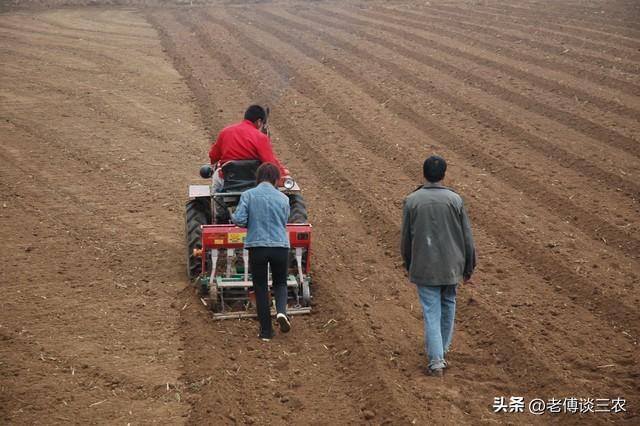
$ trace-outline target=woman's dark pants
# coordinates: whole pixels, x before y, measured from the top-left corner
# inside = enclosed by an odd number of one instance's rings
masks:
[[[272,328],[272,323],[270,311],[268,281],[268,264],[270,264],[277,312],[286,314],[287,306],[287,297],[288,293],[287,282],[289,255],[289,249],[280,247],[255,247],[249,249],[249,262],[252,276],[253,286],[256,298],[257,313],[260,324],[260,337],[271,338],[273,333]]]

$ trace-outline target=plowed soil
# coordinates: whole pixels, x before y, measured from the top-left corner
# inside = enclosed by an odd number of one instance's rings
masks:
[[[291,0],[78,7],[79,2],[28,2],[0,14],[0,393],[0,423],[19,424],[583,424],[640,423],[640,310],[640,8],[633,0],[531,0],[352,2]],[[303,188],[314,230],[314,314],[294,319],[292,332],[268,343],[256,341],[256,324],[250,320],[215,322],[190,287],[185,272],[183,209],[189,183],[202,183],[196,173],[219,129],[240,119],[245,107],[254,102],[270,104],[273,148]],[[434,152],[449,159],[447,183],[463,195],[472,220],[480,259],[473,283],[460,288],[451,366],[443,380],[425,376],[422,317],[414,287],[407,282],[398,253],[401,200],[421,182],[421,161]],[[626,412],[542,415],[493,413],[492,402],[497,397],[626,399]]]

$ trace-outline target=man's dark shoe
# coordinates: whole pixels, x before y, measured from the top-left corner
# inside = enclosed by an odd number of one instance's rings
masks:
[[[263,341],[269,341],[273,338],[274,334],[273,327],[270,334],[260,332],[257,337]]]
[[[286,333],[290,331],[291,327],[291,325],[289,319],[287,315],[283,313],[278,313],[276,317],[276,319],[279,325],[279,327],[282,333]]]

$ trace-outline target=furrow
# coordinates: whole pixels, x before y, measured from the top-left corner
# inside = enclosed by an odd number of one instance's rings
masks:
[[[570,112],[541,103],[501,86],[464,69],[393,42],[364,30],[355,30],[353,26],[370,28],[372,22],[333,11],[318,8],[318,13],[334,18],[340,22],[326,20],[314,15],[314,19],[323,24],[358,36],[373,43],[381,45],[419,62],[448,74],[462,81],[473,82],[486,92],[507,102],[518,105],[527,105],[528,109],[542,116],[570,127],[582,133],[586,131],[610,145],[624,150],[633,155],[640,156],[640,142]],[[584,96],[604,111],[611,111],[636,121],[640,113],[633,108],[593,96],[578,89],[572,89],[558,83],[526,72],[512,66],[500,63],[435,41],[402,29],[376,22],[376,28],[412,41],[422,46],[428,46],[451,56],[462,58],[487,67],[499,70],[510,76],[515,76],[525,81],[533,82],[538,86],[562,95],[569,99]],[[298,12],[302,17],[309,14]]]
[[[384,382],[374,377],[363,374],[364,365],[355,364],[350,366],[354,372],[348,374],[354,398],[358,394],[355,390],[360,387],[370,389],[372,393],[361,396],[370,403],[379,405],[394,422],[407,422],[407,414],[398,410],[393,400],[393,393]],[[230,58],[223,55],[216,49],[212,49],[209,47],[216,44],[207,39],[207,43],[203,44],[202,48],[211,59],[222,66],[229,75],[244,82],[246,87],[254,93],[263,90],[254,79],[244,75],[244,71],[232,67]],[[345,330],[349,335],[350,344],[348,349],[354,353],[349,357],[355,357],[361,360],[366,359],[376,363],[371,354],[364,350],[367,346],[360,336],[351,330]],[[174,18],[178,24],[195,31],[192,22],[193,18],[188,15],[177,13]],[[331,369],[333,377],[340,377],[346,374],[339,369],[339,363]],[[151,20],[163,34],[170,34],[163,30],[163,24],[151,16]],[[328,298],[327,302],[331,305],[336,303],[331,296],[322,296]],[[350,392],[344,389],[340,389],[335,392],[345,392],[342,396],[350,396]],[[185,78],[196,78],[194,73]],[[333,309],[342,309],[338,303]],[[183,58],[185,62],[190,62],[190,58]],[[299,134],[295,140],[302,140]],[[167,45],[175,45],[167,40]],[[208,97],[210,96],[206,90],[204,94]],[[201,37],[201,33],[196,33],[197,37]],[[371,364],[366,365],[369,369]],[[345,312],[344,317],[348,317]]]
[[[552,159],[560,158],[561,163],[574,168],[586,176],[597,176],[600,181],[612,183],[612,189],[619,188],[624,188],[629,195],[635,198],[640,192],[640,185],[619,175],[604,170],[597,164],[578,155],[564,149],[559,145],[532,134],[518,125],[507,122],[487,109],[480,107],[435,86],[430,82],[400,67],[389,60],[377,57],[361,48],[330,35],[323,33],[323,37],[333,45],[338,46],[350,52],[355,56],[364,57],[386,68],[404,82],[421,91],[426,91],[432,96],[441,99],[446,103],[458,106],[461,111],[469,111],[471,116],[481,123],[490,125],[494,129],[516,141],[525,141],[528,149],[533,149]],[[281,24],[286,25],[293,25],[302,30],[301,24],[296,24],[265,11],[266,15],[271,16]]]
[[[579,53],[571,52],[572,48],[583,50],[589,50],[597,54],[605,54],[631,61],[637,62],[638,55],[637,46],[632,40],[617,38],[608,43],[593,41],[593,34],[578,36],[567,32],[565,26],[559,26],[558,32],[548,29],[554,25],[546,21],[542,26],[529,23],[521,23],[512,19],[507,22],[503,20],[498,23],[493,18],[490,22],[497,25],[485,27],[497,31],[508,29],[515,30],[535,46],[543,47],[547,51],[558,51],[560,47],[566,47],[567,52],[562,54],[571,57],[579,58],[581,62],[589,63],[588,58]],[[438,5],[429,11],[441,16],[443,15],[457,20],[461,18],[468,19],[477,18],[477,16],[456,12],[445,6]],[[558,42],[556,45],[532,40],[539,35],[544,39],[551,39]],[[480,16],[496,17],[496,15],[484,14],[479,12]],[[602,39],[602,33],[597,36]],[[427,16],[421,14],[413,16]],[[516,35],[516,39],[523,40]],[[596,54],[595,58],[600,58]]]
[[[285,76],[293,81],[303,81],[303,87],[300,89],[305,91],[305,93],[309,93],[309,90],[314,91],[312,82],[309,78],[294,72],[296,70],[288,69],[281,63],[286,62],[284,57],[282,58],[272,52],[266,51],[266,47],[258,45],[254,47],[255,50],[251,51],[252,54],[261,58],[271,64],[277,64],[277,74]],[[352,199],[363,213],[364,221],[367,222],[371,222],[371,216],[364,212],[369,212],[370,206],[366,203],[360,204],[359,197],[350,197]],[[384,216],[381,218],[376,215],[373,217],[375,225],[374,231],[380,226],[384,227],[386,221]],[[247,37],[246,39],[242,39],[243,45],[251,40],[256,40],[261,38],[258,36],[256,37]],[[322,98],[318,99],[318,103],[324,103],[326,99]],[[231,26],[226,29],[231,32],[236,26]],[[211,43],[211,40],[207,41],[206,39],[202,41],[206,45]],[[402,163],[402,167],[407,168],[408,162]],[[332,176],[333,172],[329,171],[325,174]],[[340,117],[342,117],[342,110],[334,111],[335,112],[340,112]],[[299,140],[299,137],[294,136],[293,140]],[[316,154],[315,152],[311,154],[316,159]],[[225,25],[221,22],[218,22],[219,25]],[[246,19],[246,15],[243,15],[243,19]],[[496,317],[497,322],[501,320]],[[251,67],[250,69],[255,69],[255,67]],[[487,314],[483,312],[483,316]],[[261,13],[261,20],[263,16]],[[518,351],[521,349],[515,349]]]
[[[0,29],[7,30],[25,37],[41,36],[48,43],[51,41],[55,41],[62,42],[63,40],[67,40],[73,43],[81,42],[85,44],[90,43],[99,45],[105,48],[118,48],[118,44],[104,44],[105,40],[98,37],[88,38],[90,37],[81,37],[73,33],[67,34],[60,33],[53,30],[51,31],[47,31],[39,28],[27,27],[21,27],[17,25],[6,22],[2,22],[0,25]]]
[[[440,4],[433,10],[444,10],[452,13],[467,14],[485,20],[499,21],[509,23],[514,22],[518,22],[525,27],[530,27],[530,22],[544,22],[544,26],[554,28],[561,32],[565,32],[570,28],[575,34],[593,38],[595,34],[599,37],[603,34],[609,35],[614,42],[618,42],[628,47],[634,48],[637,44],[638,40],[638,36],[630,29],[624,30],[618,26],[613,26],[609,24],[602,24],[597,26],[580,20],[564,18],[560,21],[547,18],[532,19],[532,16],[525,17],[514,14],[509,14],[499,9],[488,8],[484,10],[477,9],[472,12],[468,9],[461,8],[457,6]]]
[[[599,306],[606,307],[606,313],[596,313],[610,320],[614,314],[617,324],[634,324],[633,318],[638,314],[628,306],[621,310],[619,299],[603,294],[597,305],[593,301],[593,284],[587,279],[576,275],[573,270],[563,265],[541,247],[523,245],[521,236],[514,231],[492,221],[495,215],[488,207],[474,203],[472,207],[478,211],[478,222],[497,240],[513,248],[516,258],[524,264],[529,264],[532,258],[538,261],[530,267],[542,276],[555,276],[561,285],[554,289],[565,295],[581,294],[580,301],[592,310]],[[240,42],[256,56],[268,61],[280,69],[279,75],[295,75],[295,70],[288,68],[283,61],[272,61],[278,55],[273,52],[265,53],[269,50],[254,40],[252,45],[247,37],[242,35],[237,28],[208,14],[210,20],[224,27],[231,33],[240,38]],[[384,214],[378,211],[375,201],[367,202],[367,196],[362,194],[363,203],[367,203],[366,208],[361,208],[363,216],[374,223],[379,223]],[[396,152],[394,161],[403,169],[409,167],[418,170],[420,165],[413,156]],[[424,128],[425,118],[410,110],[409,121],[418,127]],[[396,235],[390,222],[384,229],[380,235],[383,240],[395,240]],[[374,145],[377,151],[384,152],[388,149],[374,139],[366,142],[370,145]],[[461,148],[454,138],[448,138],[452,140],[451,145],[447,145],[460,153]],[[352,181],[339,182],[339,187],[356,188]],[[314,157],[322,155],[311,146],[307,146]],[[270,27],[267,32],[278,35],[276,28]],[[290,140],[303,140],[301,135],[294,135]],[[305,86],[312,87],[310,82],[303,79]],[[263,26],[264,20],[259,23],[253,22],[257,26]],[[391,106],[400,109],[404,106],[395,104]],[[475,152],[473,148],[464,146],[468,151]],[[282,128],[290,129],[292,122]],[[308,46],[304,45],[303,51],[307,51]],[[477,156],[482,157],[483,153],[477,152]],[[330,170],[330,163],[325,166]],[[639,328],[634,326],[634,333]],[[286,27],[291,28],[293,23]]]
[[[160,24],[155,15],[151,13],[146,13],[147,20],[156,30],[159,34],[163,46],[173,61],[175,68],[184,79],[191,92],[195,98],[195,102],[198,109],[201,112],[200,117],[203,127],[208,130],[210,129],[210,121],[216,117],[216,111],[221,107],[215,103],[211,97],[207,95],[208,91],[201,80],[195,76],[193,70],[189,64],[188,60],[180,54],[172,37],[164,26]]]
[[[5,60],[12,57],[18,57],[25,61],[31,61],[31,63],[36,63],[41,60],[41,56],[24,52],[25,49],[21,50],[9,48],[0,47],[0,56]],[[66,71],[88,75],[95,75],[98,68],[97,64],[91,62],[91,69],[60,63],[48,62],[47,67],[53,67],[62,69]],[[18,63],[11,61],[15,67],[15,74],[19,73],[24,74],[24,70],[19,67]],[[33,52],[35,50],[32,45],[29,45],[29,50]],[[49,52],[54,49],[43,47],[40,51],[44,49],[48,50]],[[7,65],[5,69],[5,78],[6,76],[6,70],[12,65]],[[77,58],[72,58],[76,61]]]
[[[120,15],[116,20],[111,11],[100,12],[82,17],[89,22],[93,22],[108,25],[110,26],[123,27],[127,29],[136,28],[144,30],[150,30],[154,31],[155,29],[152,25],[146,22],[143,23],[136,19],[135,20],[131,20],[129,15]]]
[[[566,200],[547,192],[543,186],[470,143],[466,142],[420,113],[395,100],[386,101],[391,97],[381,89],[368,84],[341,64],[333,62],[331,64],[337,72],[341,72],[344,76],[380,102],[384,102],[400,116],[411,122],[418,128],[433,136],[444,143],[450,148],[474,157],[478,162],[491,170],[496,170],[495,175],[543,205],[551,206],[554,214],[560,213],[562,219],[577,217],[576,226],[598,239],[598,233],[606,230],[608,236],[615,238],[615,245],[622,247],[624,252],[631,253],[640,247],[638,241],[604,221],[592,222],[593,214],[575,205],[568,205]],[[497,128],[509,131],[515,140],[524,140],[523,130],[501,123],[497,117],[493,117],[488,113],[431,88],[428,83],[399,68],[390,61],[383,60],[325,33],[318,32],[319,36],[330,41],[333,46],[339,46],[356,57],[365,58],[370,61],[379,63],[391,70],[404,81],[420,90],[429,87],[429,92],[442,97],[447,101],[462,106],[461,109],[474,111],[479,114],[483,121],[490,123]],[[525,140],[539,149],[544,149],[544,153],[552,158],[557,156],[560,151],[557,147],[549,146],[546,142],[529,136]],[[264,11],[264,16],[269,17],[281,25],[302,30],[304,26]],[[593,175],[593,171],[586,161],[568,157],[573,167],[582,167],[586,176]],[[297,48],[316,53],[315,60],[321,60],[323,55],[308,45]],[[265,29],[272,34],[283,34],[275,25]],[[631,190],[633,194],[638,194],[638,187],[629,182],[624,185]],[[602,178],[609,178],[605,173]],[[263,26],[262,22],[255,25]],[[308,26],[304,30],[309,31]]]
[[[618,44],[625,47],[633,49],[637,47],[640,43],[640,39],[617,34],[615,32],[617,28],[610,28],[606,30],[600,30],[582,27],[565,23],[561,25],[551,23],[547,23],[547,26],[551,29],[555,29],[554,33],[559,34],[573,34],[585,38],[594,38],[605,39],[610,44]]]
[[[560,16],[574,16],[578,15],[575,9],[558,7],[562,5],[556,2],[552,2],[551,12],[547,12],[540,9],[533,9],[526,7],[501,4],[494,6],[487,6],[488,9],[497,11],[502,14],[506,13],[510,15],[529,18],[533,17],[548,19],[556,19]],[[598,25],[613,26],[620,30],[638,35],[637,22],[623,20],[613,17],[605,17],[602,19],[591,19],[592,14],[585,13],[571,20],[586,26],[590,24]]]
[[[309,143],[305,143],[304,135],[295,131],[296,125],[288,120],[279,118],[278,127],[287,140],[300,141],[304,147],[304,151],[314,159],[310,166],[317,175],[336,176],[331,179],[339,179],[339,188],[349,188],[340,192],[339,197],[350,204],[359,206],[364,222],[377,224],[369,230],[380,239],[388,242],[397,232],[397,222],[389,217],[387,212],[378,209],[377,200],[358,189],[358,185],[341,171],[335,169],[331,160]],[[268,62],[276,67],[277,75],[293,77],[292,81],[299,80],[304,87],[310,88],[310,81],[292,69],[286,66],[283,61],[272,61],[280,56],[243,33],[236,24],[225,21],[207,14],[207,22],[214,23],[224,28],[236,38],[241,45],[258,58],[273,58]],[[261,89],[252,78],[233,66],[233,61],[228,57],[218,52],[210,52],[216,60],[228,67],[228,74],[241,78],[245,85],[263,97],[266,93],[260,93]],[[517,361],[531,363],[531,358],[521,352],[517,344],[509,352],[513,355],[514,369],[510,370],[516,372]],[[194,27],[194,31],[202,46],[211,46],[212,40],[206,35],[204,26]],[[499,320],[491,311],[483,311],[483,315],[490,315],[493,321]],[[322,98],[317,102],[324,104],[326,99]],[[512,341],[518,340],[514,336]]]
[[[40,17],[35,21],[45,24],[46,26],[61,30],[70,32],[77,35],[78,38],[84,37],[83,33],[95,34],[97,36],[101,37],[105,36],[126,38],[131,39],[142,39],[155,40],[155,35],[132,34],[128,34],[121,32],[117,32],[95,29],[96,26],[105,25],[98,22],[94,23],[93,28],[88,28],[66,25],[55,20],[50,17]],[[83,22],[91,24],[92,23],[83,19]],[[54,34],[61,34],[57,30]]]
[[[140,122],[140,116],[136,117],[123,116],[119,110],[119,103],[107,103],[103,97],[83,96],[83,94],[89,93],[96,87],[91,83],[95,80],[97,72],[74,68],[68,66],[49,63],[48,66],[58,66],[65,70],[76,73],[76,77],[65,85],[48,83],[46,78],[39,78],[38,87],[60,95],[67,98],[72,98],[74,102],[84,104],[89,110],[94,111],[96,116],[113,122],[115,126],[132,130],[135,134],[149,137],[156,141],[167,143],[174,140],[174,135],[170,135],[150,129],[148,125]],[[158,97],[157,91],[143,87],[139,87],[140,92],[153,97]],[[17,65],[11,74],[24,75],[24,71]],[[111,98],[118,98],[117,90],[112,87]],[[19,54],[17,55],[40,60],[38,56]],[[155,111],[155,115],[160,114]]]
[[[551,52],[557,57],[566,57],[577,59],[575,54],[571,51],[564,53],[560,52],[557,46],[541,43],[529,38],[509,34],[501,30],[507,26],[496,27],[476,24],[459,20],[467,17],[443,18],[432,15],[421,15],[410,12],[384,8],[384,13],[362,13],[369,16],[400,24],[406,27],[415,28],[420,30],[425,29],[425,22],[442,22],[444,26],[429,26],[429,28],[438,28],[438,34],[448,34],[453,39],[463,40],[471,46],[480,46],[489,51],[499,50],[501,55],[518,61],[535,64],[540,67],[565,73],[579,79],[584,79],[597,85],[606,87],[628,94],[640,95],[640,86],[625,80],[592,71],[576,63],[571,64],[528,54],[524,50],[510,47],[515,44],[528,46],[533,49],[539,49],[545,57],[545,52]],[[451,28],[459,28],[487,35],[493,39],[491,43],[477,37],[468,36],[461,32],[451,30]],[[405,19],[393,19],[389,15],[399,16]],[[591,60],[584,60],[585,64],[592,65]]]
[[[110,56],[96,52],[94,49],[78,47],[72,44],[67,44],[58,40],[53,40],[47,36],[42,37],[37,37],[37,45],[44,46],[48,49],[52,49],[59,50],[72,58],[75,52],[82,54],[82,58],[89,59],[98,66],[103,65],[122,65],[121,61],[117,60]],[[0,32],[3,40],[11,40],[11,44],[19,44],[32,49],[35,43],[29,40],[33,34],[39,34],[39,32],[35,31],[7,28],[13,33],[10,35]],[[5,24],[0,24],[0,29],[7,29]]]

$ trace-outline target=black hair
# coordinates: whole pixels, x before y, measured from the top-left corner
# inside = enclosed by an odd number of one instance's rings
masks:
[[[266,111],[262,106],[258,105],[251,105],[246,110],[244,115],[244,119],[251,121],[252,123],[256,123],[256,121],[260,119],[264,122],[266,119]]]
[[[262,182],[268,182],[275,186],[280,178],[280,172],[278,168],[274,164],[270,163],[262,163],[258,168],[256,172],[256,181],[258,185]]]
[[[424,176],[429,182],[433,183],[441,181],[444,178],[447,166],[446,161],[442,157],[438,156],[431,156],[425,160],[423,164],[423,172]]]

